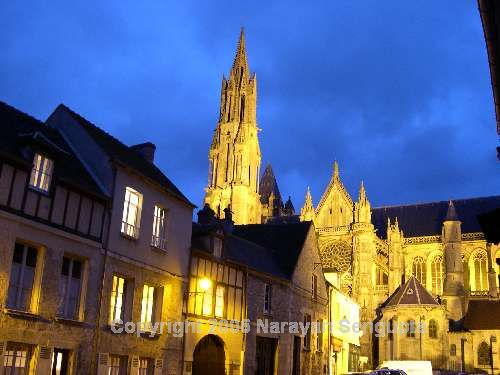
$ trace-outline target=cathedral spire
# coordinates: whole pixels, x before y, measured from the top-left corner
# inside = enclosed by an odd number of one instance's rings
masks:
[[[315,212],[313,204],[311,192],[309,187],[308,185],[305,198],[305,202],[302,208],[301,209],[300,220],[303,221],[312,221],[314,220]]]
[[[339,168],[337,160],[334,161],[333,170],[333,177],[334,179],[338,179],[339,177]]]
[[[449,200],[447,214],[445,220],[446,221],[458,221],[458,218],[454,204],[452,200]]]
[[[359,202],[366,200],[366,192],[363,181],[361,181],[360,188],[359,192],[358,201],[361,201]]]
[[[239,71],[243,72],[248,78],[249,74],[249,70],[246,50],[244,29],[245,28],[241,27],[240,34],[237,46],[236,52],[231,71],[231,76],[236,77],[238,72]]]

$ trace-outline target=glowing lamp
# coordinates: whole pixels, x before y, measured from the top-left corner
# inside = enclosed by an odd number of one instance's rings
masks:
[[[212,283],[210,279],[207,278],[203,278],[199,280],[199,285],[200,289],[204,292],[208,291],[211,287]]]

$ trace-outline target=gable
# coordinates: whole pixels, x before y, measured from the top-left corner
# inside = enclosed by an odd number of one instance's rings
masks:
[[[342,226],[349,225],[353,220],[353,201],[343,185],[339,178],[332,177],[316,209],[316,218],[315,223],[318,228]]]

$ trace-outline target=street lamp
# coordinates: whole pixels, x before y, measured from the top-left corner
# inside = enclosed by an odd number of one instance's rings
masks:
[[[199,280],[198,284],[199,288],[203,293],[208,291],[211,288],[212,284],[211,280],[207,278],[203,278]]]

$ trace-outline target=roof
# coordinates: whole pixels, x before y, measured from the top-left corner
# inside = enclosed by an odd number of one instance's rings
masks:
[[[291,279],[308,234],[312,224],[311,222],[298,222],[300,223],[276,224],[263,224],[241,225],[234,227],[233,234],[246,240],[252,242],[270,250],[269,254],[273,257],[275,262],[279,265],[280,270],[287,279]]]
[[[411,276],[408,281],[404,284],[398,287],[396,290],[388,299],[383,305],[383,307],[393,307],[402,305],[427,306],[432,305],[441,306],[431,295],[419,281],[413,276]]]
[[[500,243],[500,225],[497,223],[500,223],[500,208],[498,208],[490,212],[479,215],[478,219],[481,225],[482,230],[485,234],[487,241],[491,243],[498,244]]]
[[[468,309],[464,318],[464,325],[466,329],[473,330],[496,330],[500,329],[500,300],[471,300],[468,305]]]
[[[0,137],[0,154],[5,157],[11,160],[25,165],[31,167],[33,160],[33,154],[25,152],[25,147],[30,145],[36,148],[41,148],[50,154],[55,160],[55,166],[54,175],[59,181],[70,185],[76,189],[80,190],[100,198],[105,199],[104,193],[98,186],[57,130],[5,103],[0,101],[0,122],[2,130],[2,137]]]
[[[142,157],[134,150],[134,146],[129,147],[87,120],[66,106],[62,104],[59,107],[71,115],[71,117],[81,125],[92,138],[112,160],[120,162],[147,178],[157,183],[164,189],[182,201],[194,207],[196,206],[188,200],[184,195],[161,170],[152,163],[149,162]]]
[[[441,235],[442,224],[446,217],[448,210],[449,200],[429,203],[395,206],[372,208],[372,221],[377,229],[377,234],[382,238],[387,238],[387,222],[389,217],[393,222],[397,216],[399,225],[406,237],[414,237],[436,235]],[[500,207],[500,196],[453,200],[453,204],[456,211],[456,215],[461,222],[462,233],[467,233],[482,232],[478,219],[478,215],[483,213],[488,212]]]
[[[273,170],[270,164],[266,166],[263,176],[260,181],[259,187],[259,191],[261,198],[261,203],[268,203],[271,193],[273,193],[275,198],[275,202],[279,202],[281,205],[282,199],[278,186]]]

